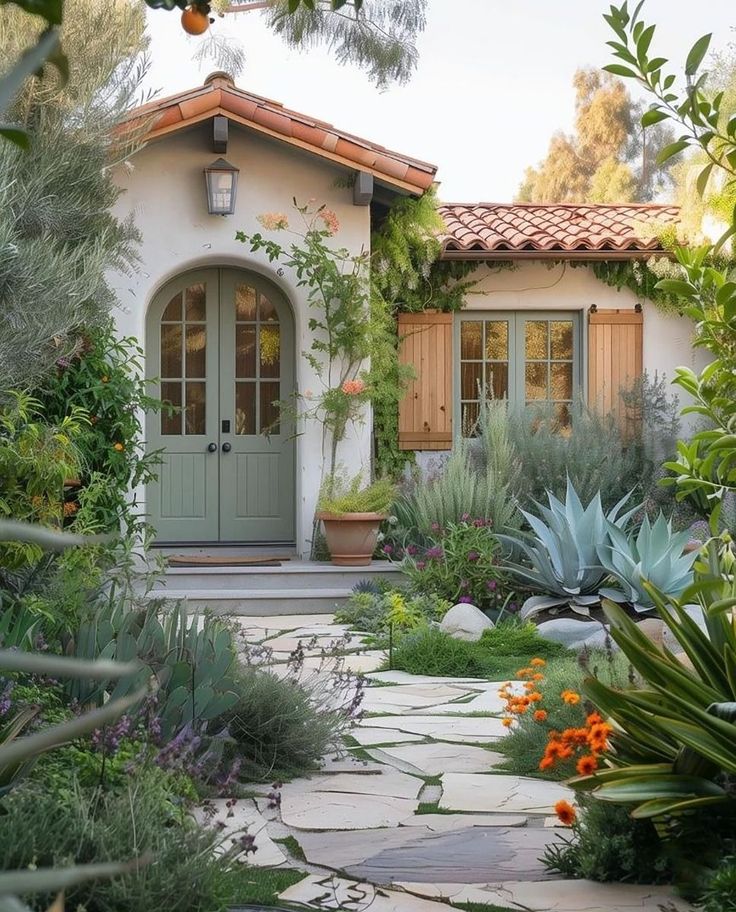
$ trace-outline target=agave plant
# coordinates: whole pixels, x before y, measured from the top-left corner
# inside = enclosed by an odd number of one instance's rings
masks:
[[[568,606],[578,613],[587,614],[591,606],[599,602],[599,588],[607,574],[598,557],[597,546],[608,542],[610,527],[625,530],[637,507],[621,513],[631,494],[626,495],[605,515],[599,494],[584,508],[571,482],[568,477],[565,502],[561,501],[548,491],[549,508],[535,502],[539,516],[522,511],[533,532],[532,536],[517,536],[499,535],[499,539],[512,547],[515,553],[522,552],[532,566],[528,567],[509,560],[505,565],[523,584],[542,594],[527,599],[522,607],[521,616],[527,618],[543,610],[555,610]]]
[[[608,533],[609,541],[598,545],[597,552],[601,564],[621,588],[601,588],[601,595],[619,603],[628,602],[639,612],[651,611],[655,604],[644,585],[647,581],[666,596],[678,597],[693,581],[693,565],[697,557],[697,551],[685,553],[684,549],[689,540],[688,530],[673,534],[670,522],[660,513],[653,525],[645,518],[637,534],[627,535],[613,524],[609,524]]]
[[[608,756],[605,769],[571,781],[574,788],[593,792],[595,797],[632,806],[635,818],[675,818],[685,825],[689,811],[718,804],[736,820],[736,797],[729,783],[736,774],[736,624],[733,613],[736,602],[735,558],[729,543],[722,543],[720,554],[714,541],[708,544],[707,561],[698,562],[696,580],[679,599],[666,596],[649,583],[644,584],[656,610],[688,658],[687,665],[667,649],[652,642],[619,606],[607,601],[604,606],[613,637],[643,682],[632,689],[615,690],[592,678],[585,682],[585,693],[614,725],[613,750]],[[704,630],[699,627],[686,611],[687,603],[697,603],[703,612]]]

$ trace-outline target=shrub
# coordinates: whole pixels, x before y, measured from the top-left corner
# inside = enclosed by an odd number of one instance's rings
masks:
[[[702,912],[736,912],[736,857],[730,856],[722,860],[718,870],[714,872],[707,885],[702,897]]]
[[[387,513],[396,495],[395,485],[388,477],[380,479],[364,487],[361,472],[351,479],[337,474],[328,477],[323,484],[319,497],[318,510],[334,514],[357,513]]]
[[[498,541],[484,519],[472,519],[468,513],[462,514],[459,522],[451,522],[445,527],[434,527],[428,546],[407,546],[402,565],[403,571],[409,578],[412,589],[423,594],[436,593],[453,604],[459,601],[471,602],[479,608],[501,611],[510,599],[501,565]]]
[[[331,690],[334,697],[334,685],[329,680],[325,685],[327,693],[316,694],[312,688],[290,679],[283,679],[268,671],[257,668],[243,668],[236,679],[236,689],[240,697],[235,706],[221,718],[233,741],[226,749],[225,758],[239,761],[241,778],[245,781],[266,781],[294,776],[317,768],[319,761],[330,749],[339,745],[343,731],[350,723],[350,708],[328,708],[336,703],[327,703]]]
[[[3,800],[4,818],[0,833],[0,865],[3,870],[65,865],[72,861],[79,864],[135,859],[150,852],[151,862],[135,867],[131,872],[108,881],[93,881],[70,887],[65,895],[68,909],[84,908],[88,912],[156,912],[163,908],[178,912],[223,912],[234,897],[228,896],[226,877],[234,865],[233,854],[214,854],[219,836],[194,824],[176,804],[164,773],[153,770],[138,770],[135,777],[128,777],[128,787],[121,793],[75,787],[61,793],[30,784],[17,789]],[[46,910],[54,897],[42,894],[23,897],[34,912]]]
[[[440,620],[451,606],[450,602],[433,593],[410,595],[396,589],[386,589],[382,591],[353,591],[346,605],[337,610],[335,618],[338,622],[349,625],[352,629],[374,634],[384,638],[392,624],[396,633],[410,629],[432,620]]]
[[[538,656],[547,658],[566,654],[568,650],[561,643],[546,639],[539,634],[535,624],[531,622],[519,622],[507,620],[483,632],[480,642],[495,655],[510,656],[524,656],[529,657]]]
[[[572,826],[571,838],[562,838],[560,842],[553,843],[546,848],[542,861],[551,872],[572,878],[579,878],[602,882],[623,882],[650,883],[669,882],[671,878],[671,865],[651,821],[639,821],[632,818],[626,808],[585,798],[579,806],[578,815]],[[718,906],[718,912],[725,912],[724,907]]]

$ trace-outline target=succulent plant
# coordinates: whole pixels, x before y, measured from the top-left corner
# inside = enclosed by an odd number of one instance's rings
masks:
[[[498,539],[510,546],[515,554],[522,553],[529,561],[531,568],[511,560],[506,561],[506,567],[525,585],[542,594],[528,598],[522,607],[521,616],[527,618],[543,610],[554,610],[568,606],[578,613],[588,614],[590,606],[600,602],[599,589],[607,574],[597,554],[598,546],[608,543],[610,527],[625,530],[637,507],[621,513],[631,494],[627,495],[605,515],[599,494],[584,508],[568,477],[565,503],[548,491],[549,508],[535,502],[539,515],[522,511],[534,534],[517,536],[499,535]]]
[[[609,528],[609,541],[599,545],[597,550],[600,562],[610,576],[614,578],[619,588],[601,588],[601,595],[619,603],[628,602],[639,612],[651,611],[656,605],[644,586],[645,581],[649,583],[665,596],[677,599],[693,581],[693,565],[698,555],[698,550],[686,553],[684,549],[691,537],[688,530],[673,534],[671,523],[661,511],[653,525],[646,516],[637,534],[628,535],[612,524]]]

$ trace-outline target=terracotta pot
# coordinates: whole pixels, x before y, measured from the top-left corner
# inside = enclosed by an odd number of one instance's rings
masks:
[[[377,513],[357,513],[335,514],[318,511],[317,516],[323,523],[332,563],[341,566],[365,566],[370,564],[376,546],[380,523],[386,519],[386,515]]]

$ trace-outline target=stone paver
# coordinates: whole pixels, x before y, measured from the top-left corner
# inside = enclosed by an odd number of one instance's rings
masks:
[[[693,912],[693,907],[676,895],[670,887],[629,884],[599,883],[582,880],[558,880],[540,883],[513,881],[499,883],[465,885],[454,883],[422,883],[402,882],[398,885],[409,891],[429,898],[450,900],[454,903],[483,903],[532,912]]]
[[[558,800],[565,799],[572,802],[574,798],[574,791],[558,783],[526,777],[496,774],[449,773],[443,776],[443,792],[439,807],[454,810],[460,810],[492,812],[505,812],[548,815]]]
[[[483,814],[471,814],[416,814],[400,823],[401,827],[425,827],[434,832],[442,832],[470,827],[484,827],[495,826],[508,828],[526,826],[529,818],[525,815]]]
[[[506,733],[500,718],[490,717],[472,717],[460,718],[444,716],[403,715],[399,717],[379,717],[363,719],[361,726],[375,728],[397,728],[402,731],[431,737],[436,740],[461,743],[487,743],[498,739]]]
[[[331,875],[320,876],[311,875],[280,894],[279,899],[285,902],[298,904],[313,908],[343,912],[405,912],[446,912],[449,908],[446,904],[432,901],[397,891],[378,889],[368,884]]]
[[[375,728],[357,727],[351,730],[350,735],[362,746],[368,746],[378,744],[394,744],[416,742],[421,742],[425,740],[425,736],[400,731],[395,728]]]
[[[432,776],[448,773],[473,772],[488,772],[497,763],[501,762],[504,758],[501,754],[470,745],[461,745],[436,742],[432,743],[369,749],[370,755],[380,762],[403,768],[397,764],[403,764],[405,772],[415,772],[421,775]],[[406,766],[414,768],[409,770]]]
[[[400,798],[415,799],[423,785],[422,780],[387,767],[383,767],[383,771],[376,775],[364,775],[353,773],[340,773],[332,775],[297,780],[282,787],[282,796],[302,792],[340,792],[356,795],[377,795]]]
[[[271,840],[266,830],[267,822],[250,799],[241,799],[232,807],[226,807],[226,798],[209,800],[209,811],[198,807],[194,812],[194,817],[199,823],[220,829],[221,841],[218,851],[223,852],[231,848],[246,833],[255,838],[256,852],[242,859],[255,866],[272,867],[283,865],[287,859],[281,848]]]
[[[418,801],[409,799],[375,795],[360,795],[337,792],[311,792],[303,791],[282,796],[281,817],[285,824],[299,830],[356,830],[398,826],[402,820],[417,811]]]

